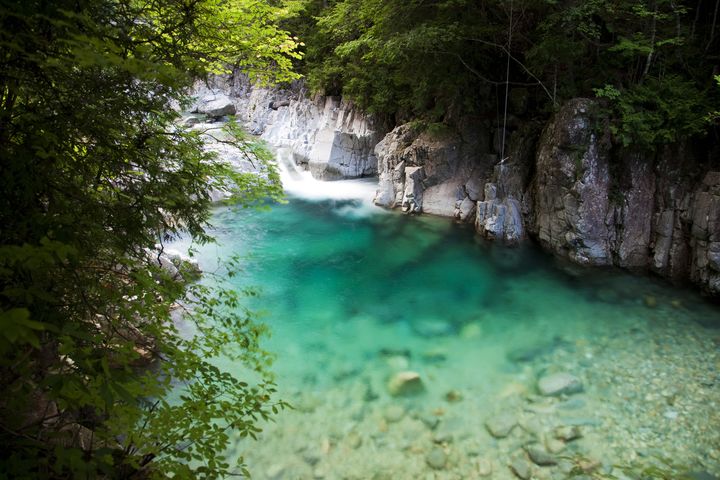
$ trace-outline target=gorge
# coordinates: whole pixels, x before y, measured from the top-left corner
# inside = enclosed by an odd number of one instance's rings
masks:
[[[332,97],[308,97],[301,84],[290,90],[253,88],[241,74],[206,85],[198,94],[208,102],[218,96],[235,105],[239,121],[252,133],[277,146],[290,147],[294,161],[320,180],[379,176],[375,204],[412,213],[430,213],[474,224],[480,236],[511,245],[531,238],[551,252],[574,263],[589,266],[617,266],[636,271],[648,271],[678,283],[690,281],[706,293],[716,297],[720,291],[720,168],[709,160],[699,160],[691,145],[671,145],[653,153],[640,153],[611,144],[596,101],[581,99],[569,100],[546,125],[516,124],[509,129],[506,158],[500,159],[501,127],[470,117],[459,120],[456,127],[442,125],[435,130],[411,123],[398,126],[390,130],[341,99]]]
[[[341,100],[259,88],[226,78],[198,87],[199,111],[212,101],[232,106],[238,122],[274,146],[288,202],[259,212],[217,207],[213,219],[218,245],[196,252],[204,271],[222,271],[222,259],[241,254],[245,275],[232,281],[235,289],[258,288],[260,293],[251,303],[274,334],[265,347],[279,355],[274,366],[281,395],[295,407],[263,426],[258,445],[234,437],[229,458],[242,457],[257,478],[373,478],[377,479],[454,478],[530,479],[599,478],[636,479],[653,470],[674,478],[708,479],[720,474],[717,451],[717,308],[689,290],[643,274],[634,275],[606,267],[614,265],[649,270],[661,247],[649,248],[656,191],[677,176],[656,177],[636,169],[624,176],[626,200],[614,205],[608,152],[591,128],[591,102],[583,99],[567,103],[539,137],[522,137],[519,130],[510,136],[509,156],[502,164],[487,143],[489,135],[418,131],[411,123],[387,132]],[[666,265],[679,263],[678,248],[700,248],[717,233],[714,173],[704,172],[694,187],[686,177],[685,217],[692,211],[690,236],[669,237]],[[241,376],[248,374],[242,367],[220,360],[221,366]],[[668,278],[686,282],[689,269]],[[188,248],[182,240],[172,248]]]

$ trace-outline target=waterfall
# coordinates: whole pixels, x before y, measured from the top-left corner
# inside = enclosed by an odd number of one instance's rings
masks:
[[[320,181],[312,177],[311,173],[294,164],[292,149],[287,147],[279,147],[276,151],[276,155],[279,173],[285,191],[288,196],[314,202],[330,201],[335,204],[335,212],[344,216],[362,217],[385,211],[374,205],[373,201],[377,188],[377,178],[328,181]]]

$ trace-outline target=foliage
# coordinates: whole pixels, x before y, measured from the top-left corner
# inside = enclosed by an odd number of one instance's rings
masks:
[[[312,89],[334,95],[343,94],[370,111],[402,119],[419,118],[432,122],[457,123],[466,113],[500,123],[507,80],[511,97],[514,88],[531,89],[528,109],[515,108],[510,101],[511,115],[545,117],[570,97],[591,96],[599,89],[610,106],[611,122],[620,142],[648,150],[687,137],[704,135],[710,125],[700,120],[718,108],[718,95],[713,91],[712,74],[719,50],[711,3],[670,0],[527,0],[474,2],[467,0],[408,1],[340,0],[332,2],[305,0],[306,11],[299,9],[290,29],[301,33],[307,44],[304,68]]]
[[[617,140],[625,146],[633,145],[649,150],[654,149],[656,145],[675,142],[702,133],[706,127],[706,112],[705,97],[690,83],[677,76],[669,76],[661,79],[649,77],[644,83],[633,86],[623,93],[609,85],[595,91],[598,96],[610,100],[613,116],[618,119],[610,128]]]
[[[288,68],[296,54],[296,41],[275,26],[277,11],[260,0],[139,1],[95,0],[1,0],[0,7],[0,225],[0,383],[5,391],[0,404],[0,472],[12,478],[126,478],[137,476],[216,478],[237,469],[222,458],[231,430],[252,438],[257,432],[256,421],[285,405],[273,399],[274,388],[267,372],[268,357],[257,345],[263,331],[248,312],[238,314],[241,296],[218,283],[213,286],[189,284],[163,270],[153,246],[185,233],[201,243],[212,240],[207,233],[211,189],[231,190],[241,203],[278,195],[277,176],[264,153],[243,137],[236,142],[267,173],[263,178],[241,176],[206,149],[199,134],[181,127],[172,106],[186,101],[183,94],[195,78],[238,65],[259,80],[288,80],[296,77]],[[254,382],[239,380],[213,366],[212,359],[223,352],[257,372]],[[151,370],[141,368],[150,353],[160,359]],[[188,311],[187,320],[178,320],[178,307]]]

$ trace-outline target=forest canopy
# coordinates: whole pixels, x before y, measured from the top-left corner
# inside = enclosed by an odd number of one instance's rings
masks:
[[[509,84],[510,99],[523,106],[514,113],[528,117],[548,115],[567,99],[580,96],[604,98],[618,143],[648,149],[686,137],[704,134],[712,123],[707,115],[718,108],[720,91],[712,78],[720,72],[720,34],[718,1],[648,0],[495,0],[479,2],[468,0],[300,0],[296,5],[297,16],[286,25],[304,39],[307,54],[300,66],[313,89],[332,95],[342,95],[368,110],[396,122],[416,118],[452,123],[465,113],[493,118],[504,108],[506,80]]]

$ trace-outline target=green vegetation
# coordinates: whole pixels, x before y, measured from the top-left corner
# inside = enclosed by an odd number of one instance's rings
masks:
[[[717,2],[672,0],[495,0],[484,2],[465,0],[340,0],[336,1],[298,0],[295,5],[296,17],[286,24],[306,40],[306,60],[302,67],[312,88],[329,94],[346,96],[365,108],[397,122],[419,117],[434,122],[456,123],[465,114],[475,114],[500,124],[505,102],[505,81],[509,80],[511,115],[530,117],[544,117],[566,100],[577,96],[602,97],[612,121],[612,131],[618,143],[650,149],[691,136],[704,135],[717,119],[708,115],[720,104],[720,94],[714,86],[713,71],[720,59],[720,32]],[[512,91],[529,90],[527,108],[513,108]]]
[[[466,0],[153,0],[1,0],[0,5],[0,233],[0,384],[5,392],[0,403],[0,473],[13,478],[137,478],[141,477],[216,478],[246,470],[226,463],[223,455],[232,430],[242,437],[256,435],[256,422],[286,405],[275,398],[266,354],[257,343],[265,331],[240,304],[245,292],[191,283],[192,269],[180,263],[181,278],[163,269],[155,246],[183,234],[207,243],[211,189],[232,190],[237,203],[248,205],[282,195],[269,153],[234,128],[228,129],[237,144],[265,170],[266,176],[241,175],[203,148],[199,135],[180,126],[173,106],[186,103],[185,93],[194,80],[235,67],[259,81],[286,82],[298,78],[292,67],[304,72],[311,87],[327,94],[342,94],[369,111],[396,122],[414,119],[417,127],[439,136],[468,113],[497,123],[509,96],[513,116],[530,118],[546,116],[569,97],[596,95],[604,101],[617,142],[646,149],[705,133],[718,119],[720,36],[718,1],[646,0],[493,0],[485,2]],[[216,368],[211,360],[221,355],[236,359],[258,375],[245,382]],[[234,264],[228,260],[225,273],[233,276]],[[180,321],[172,313],[184,311],[187,319]],[[148,356],[158,359],[147,369]]]
[[[248,312],[236,314],[242,295],[219,286],[213,288],[187,283],[160,268],[154,246],[182,233],[206,243],[211,188],[231,189],[242,204],[281,193],[267,155],[241,137],[237,142],[267,170],[266,180],[240,175],[203,149],[199,136],[175,124],[178,114],[170,107],[185,100],[183,94],[196,78],[237,65],[259,80],[290,80],[296,42],[273,24],[279,12],[258,0],[141,1],[95,0],[3,0],[0,6],[0,232],[0,384],[4,392],[0,404],[0,476],[12,478],[139,478],[173,476],[177,478],[215,478],[242,468],[226,464],[223,457],[231,429],[243,436],[255,436],[257,420],[285,405],[271,396],[275,391],[267,371],[268,357],[257,345],[263,331]],[[258,372],[254,383],[246,383],[216,368],[210,361],[222,352]],[[176,322],[171,314],[174,303],[189,313],[186,321]],[[143,368],[151,354],[159,359],[151,369]]]

